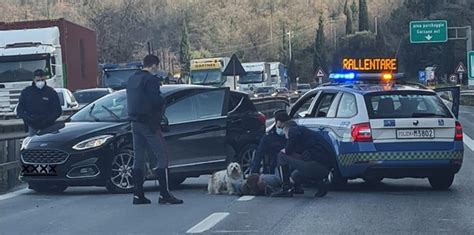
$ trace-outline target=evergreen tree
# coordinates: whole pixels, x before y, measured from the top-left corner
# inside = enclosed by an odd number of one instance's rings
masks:
[[[369,29],[369,19],[368,12],[367,1],[365,0],[360,0],[359,3],[359,31],[368,31]]]
[[[353,28],[356,27],[357,27],[358,16],[359,10],[358,12],[358,7],[356,1],[357,0],[353,0],[353,1],[350,7],[350,10],[352,14],[352,20]]]
[[[283,22],[282,20],[281,24],[282,42],[280,50],[280,62],[281,60],[284,64],[288,64],[289,63],[288,54],[288,41],[286,29],[286,22]]]
[[[298,75],[295,61],[295,57],[293,56],[292,55],[288,69],[288,71],[289,83],[292,84],[296,83],[296,78]]]
[[[327,72],[327,60],[325,40],[324,29],[324,21],[322,15],[321,15],[319,19],[319,23],[318,28],[316,32],[316,35],[314,45],[313,69],[315,72],[318,68],[322,68],[325,71]]]
[[[179,50],[181,69],[181,77],[184,77],[189,74],[190,68],[190,62],[191,58],[190,51],[190,46],[188,32],[186,22],[187,21],[183,20],[183,25],[181,41],[179,46]]]

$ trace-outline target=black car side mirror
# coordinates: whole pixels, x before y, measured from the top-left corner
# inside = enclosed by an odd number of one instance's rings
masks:
[[[161,122],[161,124],[160,124],[162,132],[169,132],[169,121],[167,117],[165,116],[163,116]]]

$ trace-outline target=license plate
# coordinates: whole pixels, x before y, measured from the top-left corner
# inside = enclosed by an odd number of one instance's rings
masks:
[[[434,129],[409,129],[405,130],[397,130],[397,138],[400,139],[431,139],[435,138],[435,134]]]
[[[44,164],[32,165],[28,165],[24,164],[26,165],[22,165],[22,174],[25,176],[57,176],[57,172],[56,169],[57,165],[48,165]]]

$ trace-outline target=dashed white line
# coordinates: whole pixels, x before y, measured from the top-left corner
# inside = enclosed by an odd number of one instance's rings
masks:
[[[186,233],[193,233],[191,234],[198,233],[202,233],[209,230],[221,221],[226,218],[229,214],[228,212],[217,212],[210,215],[199,223],[194,226],[188,230],[187,231]]]
[[[29,189],[26,188],[19,190],[9,193],[2,195],[0,195],[0,201],[12,198],[26,193],[32,191]]]
[[[474,151],[474,140],[470,138],[467,134],[463,134],[463,136],[464,144],[472,151]]]
[[[239,198],[238,197],[237,201],[249,201],[255,198],[255,196],[243,196]]]

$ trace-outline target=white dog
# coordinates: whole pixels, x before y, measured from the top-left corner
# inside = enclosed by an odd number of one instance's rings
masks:
[[[237,194],[236,189],[235,191],[234,185],[238,185],[239,182],[242,182],[243,178],[242,172],[241,168],[239,164],[235,162],[228,164],[227,169],[216,172],[210,177],[208,185],[208,194],[220,194],[226,192],[231,195]]]

